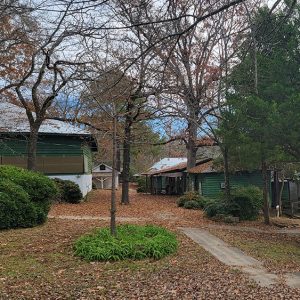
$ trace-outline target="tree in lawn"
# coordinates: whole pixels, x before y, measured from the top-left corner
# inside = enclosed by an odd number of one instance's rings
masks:
[[[265,8],[255,18],[255,33],[256,47],[245,58],[233,73],[231,81],[234,94],[228,103],[228,111],[222,126],[224,135],[224,139],[233,150],[237,164],[254,168],[261,167],[264,185],[263,191],[264,197],[264,213],[265,223],[269,224],[269,170],[277,161],[289,159],[287,149],[289,142],[293,143],[293,138],[289,134],[290,140],[283,131],[286,112],[292,115],[296,113],[289,104],[299,93],[299,62],[297,58],[299,39],[299,28],[297,22],[293,18],[289,20],[284,12],[271,13]],[[299,135],[299,129],[294,128],[293,134]]]

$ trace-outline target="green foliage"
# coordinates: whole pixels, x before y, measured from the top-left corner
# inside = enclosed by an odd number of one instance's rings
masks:
[[[147,192],[146,185],[146,179],[143,175],[142,177],[137,178],[137,185],[138,183],[137,192],[140,193],[145,193]]]
[[[119,260],[132,259],[136,260],[148,258],[159,259],[169,254],[174,253],[177,249],[178,244],[175,235],[164,228],[150,225],[145,226],[131,225],[122,225],[117,228],[118,234],[116,238],[111,235],[109,228],[105,228],[99,229],[92,234],[86,235],[79,238],[76,242],[74,247],[75,255],[79,256],[89,261],[115,261]]]
[[[97,189],[97,187],[95,183],[96,182],[92,182],[92,189],[95,190]]]
[[[291,17],[282,23],[284,12],[274,12],[270,15],[268,9],[260,9],[254,19],[257,45],[257,91],[254,85],[254,79],[255,71],[252,46],[245,52],[241,51],[241,56],[244,56],[240,64],[234,68],[228,83],[233,94],[229,96],[228,106],[223,110],[223,120],[220,130],[220,134],[229,151],[231,164],[252,169],[257,168],[264,159],[268,164],[280,161],[294,160],[289,156],[300,159],[300,145],[298,137],[300,133],[299,97],[300,93],[300,63],[299,59],[300,51],[299,47],[300,37],[298,12],[291,11]],[[252,36],[249,36],[249,41],[252,41]]]
[[[51,200],[55,197],[57,193],[57,189],[54,182],[46,176],[40,173],[31,171],[24,169],[11,166],[0,166],[0,178],[4,178],[8,179],[21,186],[29,195],[31,201],[38,202],[45,202]]]
[[[63,180],[55,177],[54,181],[56,185],[59,192],[59,194],[58,198],[66,202],[75,204],[76,203],[80,203],[81,200],[83,196],[78,184],[77,184],[72,181],[68,180]]]
[[[262,190],[257,187],[253,186],[249,186],[245,187],[241,187],[236,189],[232,192],[232,203],[240,208],[235,211],[231,211],[231,215],[238,216],[242,220],[253,220],[258,218],[259,212],[262,208],[263,204],[263,195]]]
[[[188,192],[184,193],[177,201],[177,206],[180,207],[184,207],[184,204],[189,201],[198,201],[199,199],[199,194],[195,192]]]
[[[263,204],[263,196],[262,192],[258,187],[252,186],[246,186],[237,188],[232,191],[231,200],[227,201],[221,197],[216,200],[212,200],[205,205],[205,212],[207,217],[211,218],[215,217],[219,215],[225,216],[230,216],[237,217],[241,220],[254,220],[259,216],[259,212],[262,208]]]
[[[183,207],[186,209],[201,209],[200,203],[197,201],[191,200],[189,201],[185,201]]]
[[[44,175],[19,168],[10,166],[0,166],[0,192],[1,196],[0,227],[1,229],[25,227],[31,227],[45,222],[50,208],[50,200],[56,195],[57,191],[56,187],[52,181]]]
[[[23,227],[31,227],[38,224],[38,216],[36,207],[34,202],[30,202],[28,193],[26,193],[22,187],[18,185],[7,179],[3,179],[0,183],[0,229],[16,228]]]
[[[177,206],[179,207],[183,207],[189,209],[203,209],[206,205],[207,203],[211,201],[211,200],[202,196],[195,192],[188,192],[183,195],[177,200]]]
[[[226,215],[228,214],[227,211],[226,203],[224,201],[220,200],[213,200],[206,204],[205,208],[204,209],[206,216],[210,218],[214,217],[217,215]]]

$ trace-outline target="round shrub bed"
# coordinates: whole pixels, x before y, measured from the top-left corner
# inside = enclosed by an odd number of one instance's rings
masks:
[[[91,234],[80,237],[76,242],[74,247],[75,255],[79,256],[89,261],[115,261],[129,259],[137,260],[146,258],[159,259],[173,253],[177,250],[178,243],[175,235],[164,228],[150,225],[145,226],[131,225],[122,225],[117,227],[117,237],[113,237],[110,233],[110,228],[105,228],[99,229]]]

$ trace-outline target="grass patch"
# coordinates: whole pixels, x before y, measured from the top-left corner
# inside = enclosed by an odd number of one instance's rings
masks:
[[[287,263],[292,260],[300,264],[300,250],[299,246],[289,243],[276,243],[268,241],[253,241],[249,242],[241,241],[238,244],[242,250],[252,253],[256,254],[259,258],[275,261],[280,261],[283,263]]]
[[[128,259],[138,260],[148,258],[159,259],[177,251],[178,243],[175,235],[164,228],[150,225],[145,226],[131,225],[122,225],[117,228],[118,234],[116,238],[111,235],[109,228],[103,228],[98,230],[91,234],[83,236],[77,240],[74,247],[75,255],[83,258],[89,261],[116,261]]]

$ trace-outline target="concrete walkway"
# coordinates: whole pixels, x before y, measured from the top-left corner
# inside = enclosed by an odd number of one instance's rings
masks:
[[[231,246],[226,243],[217,237],[211,234],[207,231],[202,229],[192,228],[180,228],[180,230],[210,253],[215,257],[226,265],[231,266],[240,270],[248,275],[252,279],[261,287],[270,287],[280,281],[277,275],[270,273],[263,267],[261,262],[252,257],[247,255],[237,248]],[[300,288],[300,276],[297,274],[287,274],[285,278],[287,285],[293,288]]]

